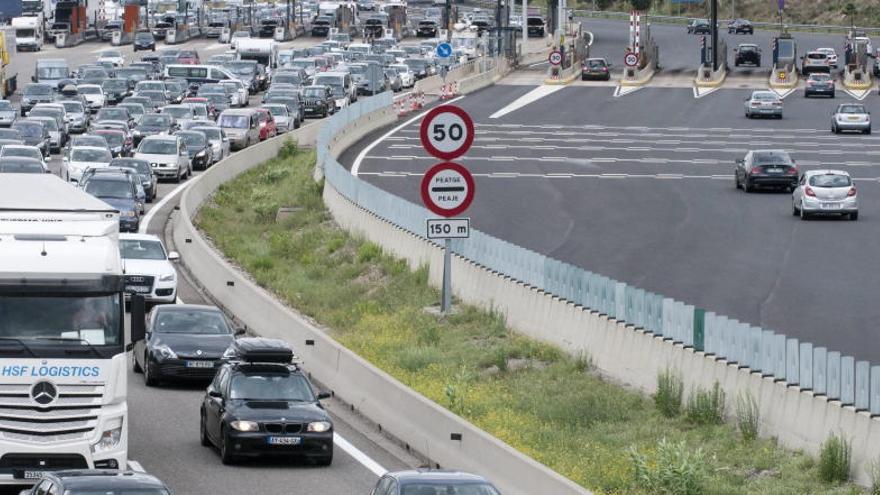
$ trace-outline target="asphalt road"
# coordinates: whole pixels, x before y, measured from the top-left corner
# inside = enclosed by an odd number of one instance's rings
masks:
[[[533,88],[525,86],[494,86],[456,102],[474,117],[478,133],[471,151],[459,161],[476,174],[477,195],[469,212],[474,227],[497,237],[633,285],[863,359],[880,362],[879,330],[873,327],[880,316],[874,297],[880,290],[880,264],[871,247],[880,234],[880,171],[876,166],[880,140],[875,136],[833,135],[829,132],[830,112],[840,101],[854,101],[846,95],[835,100],[805,99],[798,91],[786,98],[784,120],[746,120],[742,108],[746,90],[722,90],[696,100],[691,89],[647,89],[616,99],[608,88],[570,86],[495,120],[488,117]],[[847,170],[857,179],[862,213],[858,222],[829,219],[804,222],[792,216],[790,194],[770,192],[747,195],[733,187],[733,163],[749,149],[778,148],[790,151],[802,170],[820,167]],[[414,203],[420,203],[417,187],[424,171],[437,161],[420,149],[417,121],[372,148],[360,164],[361,177]],[[387,129],[370,136],[344,154],[341,162],[350,165],[366,143],[374,143]],[[880,104],[873,96],[864,102],[876,113]]]
[[[175,493],[195,495],[254,493],[255,488],[267,493],[311,494],[316,493],[341,494],[369,493],[377,478],[376,469],[400,469],[416,466],[417,462],[375,431],[366,421],[353,414],[337,400],[326,401],[325,405],[334,417],[337,434],[354,447],[354,456],[343,450],[337,443],[333,465],[324,469],[300,463],[254,462],[232,467],[222,465],[216,452],[200,446],[198,438],[198,410],[205,384],[194,384],[148,388],[144,385],[142,376],[131,373],[129,377],[129,456],[149,472],[163,479]],[[60,50],[47,46],[39,53],[14,53],[10,68],[19,74],[19,89],[30,80],[37,57],[62,57],[69,60],[72,68],[95,60],[102,49],[109,48],[109,43],[89,42],[76,47]],[[149,224],[141,229],[163,237],[169,249],[173,249],[170,237],[165,235],[169,220],[189,179],[182,184],[160,183],[158,199],[148,206],[148,211],[158,207]],[[202,304],[208,303],[184,275],[180,279],[178,290],[182,302]],[[219,45],[216,41],[200,39],[179,46],[197,49],[203,58],[228,49],[228,45]],[[308,46],[318,43],[318,39],[302,38],[283,46]],[[51,155],[50,167],[56,175],[60,168],[60,156]],[[138,60],[129,47],[121,47],[127,61]],[[305,125],[320,125],[320,121],[311,121]],[[20,97],[17,93],[12,99],[16,104]]]

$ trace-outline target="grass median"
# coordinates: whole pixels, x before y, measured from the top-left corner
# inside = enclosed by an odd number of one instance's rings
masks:
[[[803,454],[784,451],[771,440],[744,441],[735,428],[726,424],[700,424],[685,414],[667,418],[650,398],[607,382],[592,371],[588,357],[571,357],[554,348],[511,332],[500,316],[459,303],[459,312],[443,319],[423,310],[439,302],[439,293],[427,285],[427,269],[411,272],[404,261],[385,255],[378,246],[349,235],[335,224],[321,199],[321,187],[310,179],[316,156],[290,145],[278,156],[222,186],[200,212],[196,224],[223,253],[286,303],[324,325],[335,339],[415,390],[574,481],[598,493],[765,494],[862,493],[854,486],[822,483],[816,461]],[[645,470],[665,472],[648,479]],[[657,485],[657,478],[666,476],[673,481]],[[281,207],[288,207],[285,215],[276,215]]]

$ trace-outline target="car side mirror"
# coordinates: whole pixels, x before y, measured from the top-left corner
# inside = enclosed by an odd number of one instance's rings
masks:
[[[179,253],[175,251],[171,251],[168,255],[168,259],[172,261],[176,261],[180,259],[180,257]]]
[[[32,82],[37,82],[37,79],[35,75],[34,74],[31,78]]]
[[[330,392],[322,391],[317,394],[317,399],[320,400],[328,399],[332,397],[332,395]]]
[[[234,334],[236,336],[241,336],[246,335],[247,332],[246,329],[242,328],[237,328],[239,329],[235,329]]]
[[[222,395],[220,391],[213,389],[209,389],[208,391],[208,395],[213,398],[221,398],[222,400]]]

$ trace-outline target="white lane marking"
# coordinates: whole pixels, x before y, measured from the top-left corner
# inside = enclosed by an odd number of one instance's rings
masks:
[[[382,476],[389,471],[383,467],[337,433],[334,433],[334,444],[340,448],[378,477]]]
[[[861,101],[865,99],[871,92],[871,90],[850,90],[844,88],[844,92],[845,92],[855,99]]]
[[[147,232],[150,223],[157,212],[161,210],[161,208],[178,194],[185,188],[199,179],[203,175],[199,175],[191,178],[185,182],[179,185],[157,203],[153,205],[144,217],[139,228],[139,232],[143,233]]]
[[[376,146],[400,130],[421,118],[428,111],[426,110],[394,128],[366,147],[358,154],[351,168],[351,175],[358,176],[360,167],[363,160],[370,151]],[[453,99],[445,103],[449,104],[461,100],[465,96],[464,95]]]
[[[644,88],[647,85],[639,86],[625,86],[617,85],[612,96],[616,98],[624,96],[638,91]]]
[[[146,473],[146,471],[141,464],[137,461],[133,460],[129,460],[128,465],[130,469],[137,472]]]
[[[517,99],[503,108],[497,111],[488,118],[495,119],[501,117],[552,94],[566,87],[562,85],[555,86],[541,85]]]

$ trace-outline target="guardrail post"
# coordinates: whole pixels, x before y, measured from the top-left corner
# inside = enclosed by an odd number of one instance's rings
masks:
[[[871,368],[870,387],[870,412],[872,416],[880,416],[880,366],[874,366]]]
[[[827,395],[828,385],[828,364],[827,349],[823,347],[818,347],[814,349],[813,360],[814,371],[813,376],[813,391],[818,395]]]
[[[865,411],[869,409],[870,405],[870,363],[867,361],[858,361],[855,365],[855,408],[859,411]]]
[[[813,387],[813,345],[810,343],[800,343],[799,348],[800,357],[799,360],[800,367],[799,374],[799,385],[802,390],[811,390]]]
[[[774,352],[773,348],[775,335],[774,331],[767,330],[763,330],[761,336],[760,344],[761,360],[761,370],[763,376],[774,376]]]
[[[786,381],[786,336],[783,334],[775,334],[772,347],[774,367],[773,375],[777,381]]]
[[[788,384],[793,385],[798,385],[800,381],[799,376],[800,369],[799,360],[800,356],[799,351],[799,343],[798,339],[792,338],[786,341],[785,363],[786,369],[785,379]]]
[[[761,348],[762,340],[762,330],[757,327],[749,327],[749,353],[748,366],[754,372],[761,372],[762,358]]]
[[[840,397],[842,405],[853,405],[855,401],[855,359],[851,356],[843,356],[841,359],[841,390]]]
[[[826,372],[827,372],[828,382],[826,394],[829,399],[834,400],[839,400],[841,395],[841,356],[839,352],[834,351],[832,352],[828,352],[827,357],[828,364]]]

